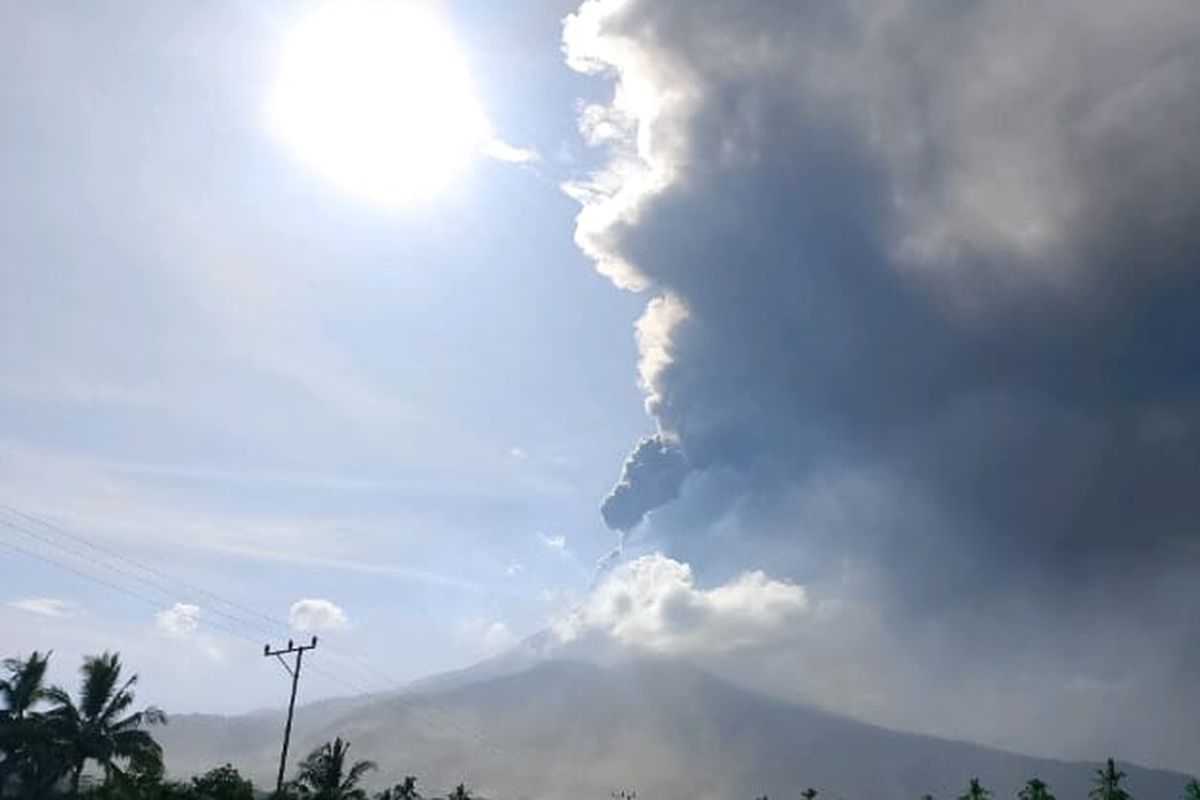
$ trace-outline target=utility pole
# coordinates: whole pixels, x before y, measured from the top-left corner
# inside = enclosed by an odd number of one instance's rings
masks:
[[[317,636],[312,636],[310,644],[296,646],[292,640],[288,640],[287,649],[271,650],[269,643],[264,645],[263,656],[268,657],[275,656],[292,677],[290,698],[277,779],[276,797],[281,797],[294,711],[294,707],[304,652],[317,648]],[[295,652],[295,661],[294,668],[288,665],[283,656]]]

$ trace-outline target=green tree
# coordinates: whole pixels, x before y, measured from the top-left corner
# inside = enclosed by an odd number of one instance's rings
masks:
[[[0,678],[0,766],[0,796],[15,785],[19,794],[31,798],[39,798],[47,794],[62,775],[62,758],[45,718],[36,708],[46,698],[45,677],[50,654],[34,651],[27,659],[9,658],[0,665],[5,677]]]
[[[992,795],[991,791],[982,786],[978,778],[970,778],[966,791],[958,797],[958,800],[986,800]]]
[[[463,783],[460,783],[448,796],[448,800],[472,800],[472,796]]]
[[[1200,800],[1200,781],[1195,778],[1191,778],[1185,785],[1182,800]]]
[[[417,777],[409,775],[405,777],[402,782],[387,789],[377,795],[377,800],[420,800],[421,796],[416,789]]]
[[[191,788],[186,784],[165,780],[161,762],[140,762],[119,773],[115,773],[103,785],[88,793],[89,800],[194,800]]]
[[[204,775],[193,777],[191,781],[190,794],[196,800],[254,800],[255,795],[252,782],[244,777],[230,764],[209,770]]]
[[[107,653],[86,657],[80,670],[82,679],[77,703],[66,690],[56,686],[47,690],[46,696],[55,706],[48,715],[53,728],[65,747],[71,795],[78,795],[81,776],[88,761],[93,761],[103,770],[106,782],[123,773],[121,762],[143,773],[161,770],[162,749],[145,728],[157,724],[166,724],[165,714],[155,707],[129,713],[135,699],[132,689],[137,682],[136,674],[121,683],[122,667],[118,653]]]
[[[1056,800],[1055,796],[1050,792],[1047,784],[1036,778],[1031,778],[1018,793],[1019,800]]]
[[[1096,770],[1096,776],[1093,782],[1096,786],[1089,793],[1089,797],[1095,800],[1129,800],[1130,794],[1122,787],[1121,782],[1126,776],[1125,772],[1117,770],[1113,759],[1109,757],[1104,768]]]
[[[358,761],[349,766],[347,758],[350,745],[339,737],[332,743],[328,742],[309,753],[300,764],[297,778],[293,785],[300,797],[315,800],[361,800],[366,796],[364,791],[356,786],[364,775],[377,767],[372,761]]]

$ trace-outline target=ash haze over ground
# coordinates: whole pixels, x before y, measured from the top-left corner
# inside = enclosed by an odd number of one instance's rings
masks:
[[[646,406],[660,433],[636,446],[602,512],[628,538],[625,553],[665,552],[618,574],[630,590],[598,594],[568,628],[723,662],[723,675],[889,724],[1065,755],[1123,754],[1152,763],[1194,766],[1200,737],[1200,525],[1200,6],[1192,2],[737,3],[702,0],[588,0],[564,25],[568,63],[615,88],[612,100],[582,109],[584,133],[609,151],[609,167],[570,188],[583,203],[575,239],[615,284],[651,298],[636,328]],[[763,621],[751,657],[723,652],[749,619]]]
[[[967,744],[882,729],[742,690],[683,663],[640,658],[602,668],[577,661],[551,659],[513,673],[485,676],[480,669],[468,670],[449,683],[414,693],[329,701],[298,710],[293,745],[300,754],[340,734],[352,737],[352,755],[379,763],[363,782],[372,787],[391,786],[413,773],[424,796],[435,797],[462,781],[481,796],[523,798],[602,797],[616,786],[635,787],[639,794],[669,800],[793,795],[797,786],[817,786],[823,795],[879,800],[894,797],[956,797],[972,775],[1000,796],[1010,796],[1033,774],[1047,782],[1058,797],[1085,797],[1097,764],[1032,758]],[[184,776],[229,762],[260,785],[270,785],[279,759],[274,736],[282,723],[282,712],[232,717],[178,715],[161,734],[170,775]],[[1124,764],[1133,797],[1160,800],[1176,797],[1186,776]]]

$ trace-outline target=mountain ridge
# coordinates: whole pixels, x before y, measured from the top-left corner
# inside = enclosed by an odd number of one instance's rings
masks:
[[[461,672],[408,691],[298,709],[291,759],[293,765],[310,748],[339,734],[353,743],[354,758],[369,758],[381,764],[368,783],[383,786],[412,773],[439,791],[462,781],[491,797],[532,798],[606,794],[631,787],[644,797],[721,798],[793,795],[809,784],[834,795],[872,800],[901,796],[956,796],[970,777],[979,777],[1000,796],[1012,794],[1024,780],[1036,775],[1051,785],[1062,799],[1085,796],[1095,764],[1019,755],[973,743],[891,730],[802,704],[784,702],[729,683],[694,666],[670,660],[638,659],[603,665],[570,659],[546,659],[526,668],[494,676],[485,668],[469,681]],[[175,719],[162,736],[170,773],[180,776],[228,761],[267,786],[277,764],[281,717],[226,718],[186,715]],[[1185,775],[1123,763],[1135,798],[1178,798]],[[205,731],[218,737],[204,746],[198,743]]]

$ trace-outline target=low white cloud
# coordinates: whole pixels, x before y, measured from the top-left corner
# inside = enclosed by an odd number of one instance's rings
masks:
[[[467,621],[460,626],[462,634],[473,643],[481,646],[486,653],[493,654],[511,647],[519,640],[516,635],[503,621],[478,618]]]
[[[528,459],[529,455],[527,451],[518,446],[513,446],[508,451],[508,455],[512,460],[522,461]]]
[[[537,599],[542,603],[548,605],[562,606],[567,595],[565,590],[557,588],[542,588],[537,594]]]
[[[510,577],[516,577],[524,571],[525,567],[522,563],[514,561],[510,563],[506,569],[506,574]]]
[[[29,613],[52,618],[69,618],[79,616],[84,613],[82,608],[74,602],[58,598],[42,597],[31,597],[17,599],[7,603],[8,607]]]
[[[566,654],[605,659],[635,656],[682,658],[731,681],[786,700],[802,702],[879,723],[898,725],[918,702],[881,690],[901,672],[907,677],[913,673],[871,604],[822,593],[819,598],[804,585],[771,578],[760,570],[745,572],[724,583],[707,588],[698,585],[690,565],[656,552],[618,565],[580,602],[551,622],[551,629]]]
[[[306,633],[313,633],[344,630],[349,624],[348,616],[342,608],[327,599],[315,598],[306,598],[298,601],[291,606],[289,614],[289,621],[293,629]]]
[[[169,609],[160,611],[155,614],[155,625],[161,631],[173,636],[188,636],[197,632],[199,628],[202,611],[198,605],[186,603],[176,603]]]
[[[534,163],[540,160],[539,154],[531,148],[524,148],[512,145],[496,137],[484,143],[482,147],[482,153],[489,158],[507,163],[522,164]]]
[[[776,644],[790,640],[798,626],[811,618],[816,610],[803,586],[770,579],[761,571],[746,572],[726,584],[709,589],[697,588],[691,567],[661,554],[651,554],[616,567],[582,604],[552,624],[553,629],[565,643],[596,634],[625,646],[658,653],[683,654],[723,651]]]
[[[219,638],[207,634],[201,630],[203,611],[199,605],[180,602],[175,604],[170,608],[157,612],[154,617],[156,629],[163,634],[177,640],[214,662],[225,661],[225,647]]]
[[[506,648],[510,646],[516,642],[517,637],[505,623],[497,621],[487,626],[483,637],[485,646],[491,650],[498,650]]]
[[[547,547],[560,553],[567,553],[567,542],[565,536],[561,535],[555,535],[539,534],[540,539]]]

